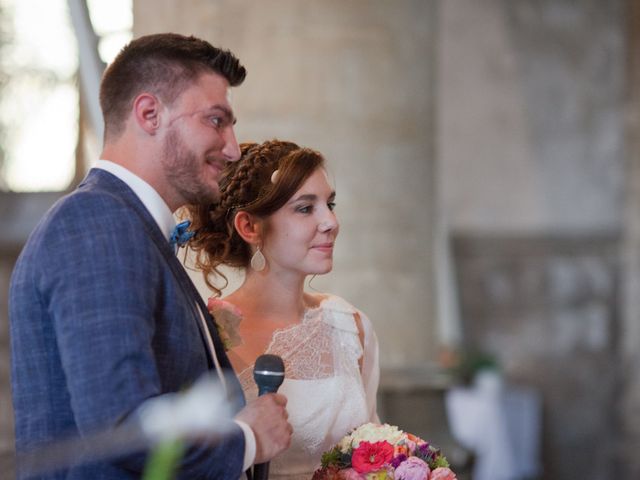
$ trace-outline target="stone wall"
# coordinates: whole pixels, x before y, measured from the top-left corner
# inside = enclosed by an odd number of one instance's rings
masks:
[[[508,382],[536,387],[542,395],[544,412],[543,443],[544,479],[602,478],[634,478],[638,475],[616,477],[619,465],[632,459],[617,455],[620,418],[616,417],[623,367],[618,366],[621,324],[619,303],[621,267],[619,260],[625,196],[624,111],[627,47],[624,1],[514,0],[441,2],[437,94],[438,101],[437,158],[444,208],[456,242],[454,248],[465,347],[485,351],[498,359]]]
[[[625,171],[624,156],[624,107],[627,52],[624,1],[518,0],[442,1],[439,28],[437,83],[437,159],[444,206],[452,230],[479,233],[578,233],[619,232],[622,222]]]
[[[460,236],[455,239],[454,246],[467,351],[487,353],[495,357],[509,383],[535,388],[541,395],[543,407],[542,443],[544,479],[615,478],[617,427],[616,406],[621,374],[618,332],[621,322],[617,306],[620,274],[619,239],[615,237],[574,237],[564,236],[534,237]]]
[[[628,101],[626,105],[627,131],[627,160],[626,197],[621,258],[622,262],[622,290],[621,301],[622,324],[620,330],[621,370],[625,373],[622,378],[618,404],[616,410],[620,434],[617,440],[617,458],[621,466],[619,478],[640,478],[640,457],[636,454],[640,448],[640,347],[640,250],[640,61],[638,55],[640,51],[640,0],[629,0],[627,29],[629,46],[628,65]]]

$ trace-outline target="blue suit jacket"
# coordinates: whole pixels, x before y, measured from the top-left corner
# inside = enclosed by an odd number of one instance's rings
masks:
[[[205,305],[155,222],[138,198],[124,182],[107,172],[93,169],[77,190],[55,204],[32,233],[15,266],[10,289],[10,329],[12,353],[12,382],[17,453],[72,435],[84,436],[119,425],[143,402],[151,397],[184,389],[213,367],[200,330],[196,301],[206,313]],[[215,447],[191,447],[181,465],[181,478],[240,478],[244,451],[244,436],[238,427]],[[138,478],[144,467],[145,453],[139,453],[111,461],[77,466],[41,478],[123,479]],[[222,368],[231,368],[211,318],[209,326]],[[238,399],[237,409],[245,402],[235,376],[230,384]]]

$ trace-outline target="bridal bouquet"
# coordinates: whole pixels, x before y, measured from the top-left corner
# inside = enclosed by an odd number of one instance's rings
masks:
[[[322,467],[314,473],[313,480],[455,480],[456,476],[450,469],[446,459],[439,450],[422,439],[388,424],[367,423],[357,428],[341,439],[339,443],[322,455]]]

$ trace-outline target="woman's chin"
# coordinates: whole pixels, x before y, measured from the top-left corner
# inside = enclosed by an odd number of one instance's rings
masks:
[[[307,275],[321,275],[326,274],[332,271],[333,265],[333,261],[326,261],[321,263],[319,262],[307,269]]]
[[[333,264],[332,260],[329,264],[322,267],[318,269],[318,271],[314,274],[319,275],[326,274],[332,271]]]

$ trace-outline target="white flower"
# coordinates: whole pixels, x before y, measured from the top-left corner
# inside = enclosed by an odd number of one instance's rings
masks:
[[[346,435],[346,436],[342,438],[338,444],[339,450],[343,453],[348,453],[351,447],[352,438],[351,435]]]
[[[381,424],[367,423],[359,427],[342,439],[338,445],[340,449],[343,453],[347,453],[350,448],[357,448],[361,442],[366,441],[372,443],[386,441],[395,446],[399,442],[406,437],[405,433],[397,427],[387,424]]]

